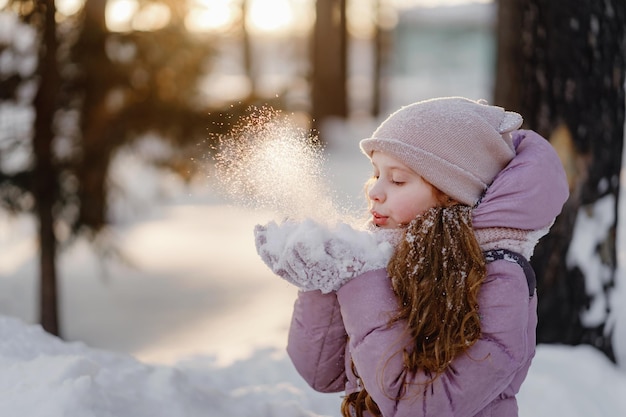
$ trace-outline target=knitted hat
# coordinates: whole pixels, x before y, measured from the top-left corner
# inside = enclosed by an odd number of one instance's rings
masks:
[[[391,155],[412,169],[433,185],[457,201],[473,206],[478,200],[500,170],[505,167],[515,154],[510,132],[519,128],[522,123],[522,118],[518,113],[506,111],[500,107],[487,105],[484,101],[474,101],[460,97],[447,97],[422,101],[403,107],[391,115],[376,129],[371,138],[364,139],[359,143],[362,150],[370,159],[373,152],[378,151]]]

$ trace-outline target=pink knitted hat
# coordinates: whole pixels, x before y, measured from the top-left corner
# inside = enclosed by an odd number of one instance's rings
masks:
[[[375,131],[372,136],[359,142],[361,149],[370,159],[374,151],[384,152],[396,158],[443,192],[458,201],[471,206],[475,205],[498,172],[508,164],[515,154],[510,132],[519,128],[522,123],[522,118],[518,113],[506,111],[500,107],[487,105],[484,101],[474,101],[460,97],[446,97],[422,101],[403,107],[389,116]]]

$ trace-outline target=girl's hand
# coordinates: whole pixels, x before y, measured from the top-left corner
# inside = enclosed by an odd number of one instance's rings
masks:
[[[257,252],[265,263],[272,271],[303,291],[320,290],[324,293],[335,291],[351,279],[373,269],[385,268],[394,250],[397,233],[380,233],[376,231],[357,230],[344,223],[329,227],[309,220],[299,223],[288,221],[279,224],[271,222],[263,226],[257,225],[254,229]]]

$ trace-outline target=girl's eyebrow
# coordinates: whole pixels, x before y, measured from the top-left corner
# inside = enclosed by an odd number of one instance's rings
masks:
[[[389,169],[403,170],[407,170],[407,169],[399,165],[396,165],[392,163],[391,164],[385,165],[384,168]],[[378,168],[378,165],[372,160],[371,159],[371,163],[373,167]]]
[[[414,173],[414,171],[407,167],[397,165],[392,162],[388,165],[383,166],[384,169],[391,171],[399,171],[409,173]],[[381,170],[380,169],[373,159],[370,159],[371,163],[374,169],[379,170]]]
[[[388,165],[383,168],[389,171],[398,171],[408,173],[412,173],[413,171],[405,167],[404,167],[397,165]],[[373,164],[374,168],[379,169],[375,164]]]

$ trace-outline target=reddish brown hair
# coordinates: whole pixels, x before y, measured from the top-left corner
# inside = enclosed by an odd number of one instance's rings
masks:
[[[470,207],[450,201],[442,195],[442,205],[428,210],[410,223],[388,266],[387,271],[398,299],[398,313],[391,319],[390,324],[401,321],[406,322],[406,331],[412,341],[411,346],[403,347],[399,353],[403,355],[405,365],[410,372],[424,372],[430,376],[429,384],[446,370],[452,360],[463,353],[479,339],[481,332],[477,301],[478,292],[486,274],[484,257],[472,229]],[[342,415],[346,417],[354,415],[361,417],[365,410],[375,416],[381,416],[379,408],[365,389],[345,397],[342,406]]]

